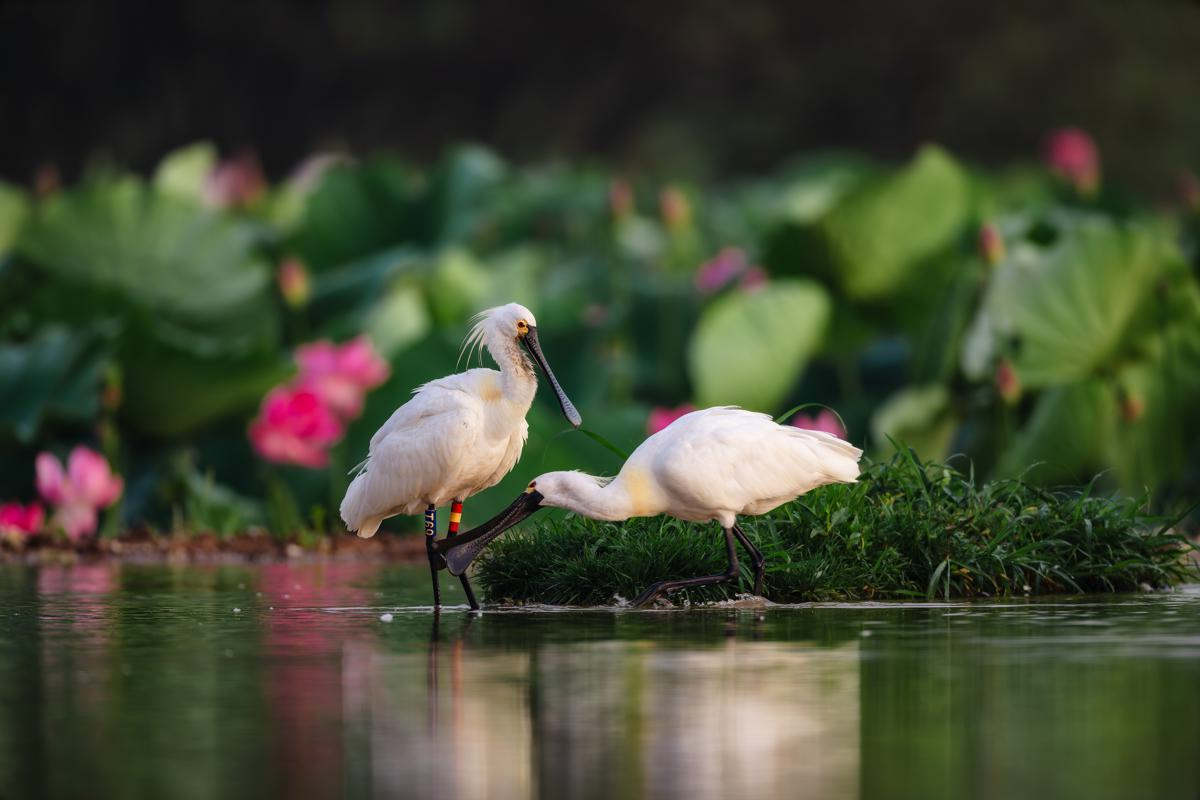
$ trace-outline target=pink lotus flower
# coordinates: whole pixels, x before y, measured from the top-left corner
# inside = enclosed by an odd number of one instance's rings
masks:
[[[53,522],[60,526],[73,541],[95,531],[97,527],[97,512],[115,503],[123,491],[123,482],[120,476],[114,475],[107,461],[101,454],[82,446],[77,446],[70,453],[65,472],[59,459],[47,452],[40,453],[35,460],[37,488],[44,499],[55,507]]]
[[[286,303],[293,308],[303,307],[311,297],[311,284],[308,271],[302,261],[295,258],[287,258],[278,266],[276,276],[280,292]]]
[[[676,420],[683,416],[696,410],[692,404],[684,404],[674,408],[656,407],[652,409],[647,419],[646,430],[649,435],[659,432]]]
[[[361,414],[365,393],[386,381],[390,374],[389,364],[377,354],[366,335],[360,336],[340,346],[326,340],[316,342],[300,347],[295,356],[300,369],[299,385],[317,394],[325,404],[343,419],[352,419]]]
[[[270,391],[264,399],[258,417],[250,424],[249,437],[256,451],[264,458],[272,462],[294,464],[310,468],[322,468],[328,464],[328,448],[343,435],[342,423],[317,393],[306,389],[281,386]]]
[[[203,191],[204,200],[208,205],[218,208],[240,208],[252,205],[266,193],[266,181],[257,157],[248,151],[231,158],[223,161],[216,165],[208,176]]]
[[[0,537],[11,540],[20,541],[39,532],[44,524],[44,512],[40,504],[35,502],[25,506],[18,502],[11,502],[0,505]]]
[[[798,413],[790,420],[790,424],[801,429],[821,431],[831,434],[839,438],[846,439],[846,432],[836,414],[827,409],[823,409],[814,416]]]
[[[1071,184],[1081,195],[1092,195],[1099,186],[1100,176],[1100,163],[1098,150],[1092,138],[1080,128],[1067,127],[1053,131],[1047,138],[1044,147],[1044,160],[1051,171]]]
[[[694,277],[695,288],[702,294],[712,294],[749,269],[749,264],[745,253],[741,248],[733,247],[726,247],[721,250],[711,259],[698,268]]]
[[[987,263],[994,265],[1005,258],[1005,246],[1003,238],[995,225],[989,223],[982,226],[979,231],[978,238],[978,244],[979,252]]]

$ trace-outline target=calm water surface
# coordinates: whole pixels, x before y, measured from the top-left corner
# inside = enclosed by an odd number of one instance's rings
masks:
[[[430,613],[424,568],[346,564],[207,567],[110,565],[0,569],[0,798],[77,797],[93,798],[386,797],[445,798],[606,797],[716,798],[899,797],[1196,798],[1200,793],[1200,588],[1170,594],[962,605],[848,605],[656,612],[555,610]]]

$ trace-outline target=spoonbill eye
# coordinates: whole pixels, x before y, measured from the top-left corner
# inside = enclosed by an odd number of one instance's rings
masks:
[[[524,336],[528,331],[528,323],[524,320],[519,320],[517,323],[517,332],[518,336]]]

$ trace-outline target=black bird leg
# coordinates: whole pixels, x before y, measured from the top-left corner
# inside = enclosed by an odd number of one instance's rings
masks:
[[[732,529],[734,535],[749,555],[754,569],[754,594],[761,597],[765,558],[761,552],[751,541],[739,525],[735,523]]]
[[[453,499],[452,503],[446,540],[450,540],[457,536],[462,512],[462,501]],[[463,589],[472,611],[481,609],[475,597],[467,575],[464,572],[459,578]]]
[[[729,565],[726,572],[718,574],[693,578],[661,581],[652,585],[634,600],[633,605],[637,607],[643,606],[661,594],[678,589],[713,584],[728,581],[736,582],[739,576],[739,570],[736,552],[733,529],[727,527],[724,531],[726,542]]]
[[[434,546],[436,534],[436,507],[431,504],[427,507],[424,518],[425,544],[430,567],[433,591],[433,604],[435,612],[440,611],[440,589],[438,575],[441,561],[440,557],[435,551]]]
[[[438,725],[438,658],[440,638],[439,630],[440,614],[435,613],[432,620],[427,659],[427,731],[431,738],[436,736]]]

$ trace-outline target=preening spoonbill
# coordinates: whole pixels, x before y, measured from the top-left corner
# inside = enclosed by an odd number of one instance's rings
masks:
[[[721,574],[659,582],[646,589],[633,603],[641,606],[665,591],[738,579],[735,539],[746,549],[755,569],[755,593],[761,595],[764,557],[736,523],[738,515],[761,515],[823,484],[856,482],[862,450],[828,433],[777,424],[767,415],[730,407],[717,407],[688,413],[645,440],[629,457],[615,478],[599,478],[578,472],[549,472],[534,479],[521,497],[493,519],[453,541],[442,542],[437,549],[451,573],[460,576],[488,542],[542,507],[563,508],[593,519],[619,521],[634,517],[666,514],[693,522],[718,521],[724,530],[729,567]]]
[[[522,305],[512,303],[480,312],[463,344],[466,352],[484,345],[501,370],[478,368],[428,382],[415,390],[413,398],[397,409],[371,439],[364,470],[350,484],[339,510],[347,527],[365,539],[375,534],[382,520],[392,515],[425,512],[426,544],[432,571],[435,608],[440,602],[434,542],[437,508],[452,502],[448,537],[457,534],[463,500],[499,482],[517,463],[529,431],[525,418],[535,394],[537,383],[534,368],[523,347],[545,374],[569,423],[578,428],[581,417],[557,381],[539,345],[535,316]],[[465,575],[459,575],[472,608],[479,608]]]

